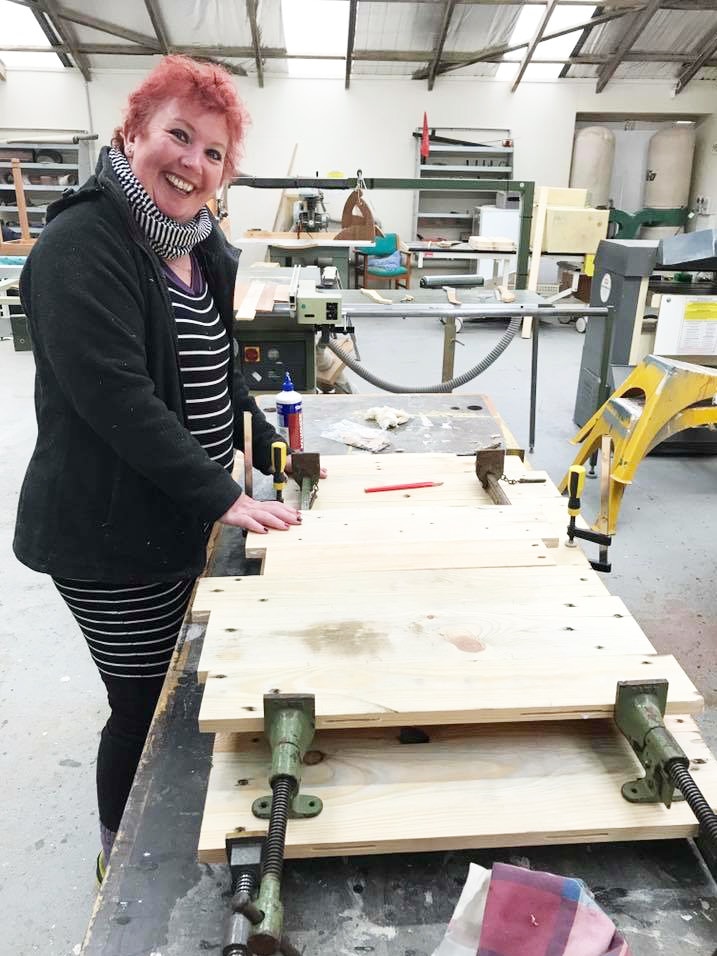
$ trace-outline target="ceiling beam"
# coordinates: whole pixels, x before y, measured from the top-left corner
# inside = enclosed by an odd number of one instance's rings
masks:
[[[440,74],[472,65],[490,59],[496,55],[515,51],[529,47],[528,41],[516,44],[499,44],[474,53],[460,54],[461,59],[448,63],[446,62],[448,58],[444,56],[444,62],[438,67],[436,73]],[[629,14],[631,10],[614,10],[594,18],[587,22],[575,25],[543,36],[541,42],[551,40],[587,28],[592,28],[598,25]],[[412,78],[418,80],[425,79],[428,71],[424,68],[415,72]]]
[[[167,54],[171,53],[171,47],[163,20],[154,0],[144,0],[146,10],[148,14],[162,53]]]
[[[263,64],[261,49],[261,35],[258,23],[258,0],[246,0],[246,8],[249,21],[256,69],[258,86],[262,89],[264,85]]]
[[[661,8],[662,0],[650,0],[642,11],[630,13],[627,19],[622,37],[616,49],[608,62],[601,69],[598,76],[596,87],[596,93],[602,92],[624,59],[625,55],[641,35],[655,14]]]
[[[87,83],[91,80],[90,64],[85,54],[79,52],[76,40],[73,31],[57,16],[57,5],[55,0],[38,0],[35,6],[46,18],[50,25],[67,49],[75,65]]]
[[[424,62],[431,56],[430,51],[353,50],[352,60],[363,62]],[[241,59],[251,59],[254,53],[250,47],[229,47],[225,48],[193,46],[189,47],[174,47],[175,52],[212,62],[219,62],[219,58],[228,56]],[[665,63],[677,62],[691,64],[697,61],[698,54],[667,51],[632,51],[624,57],[624,62]],[[76,48],[79,53],[113,55],[153,55],[157,53],[156,46],[109,44],[82,44]],[[604,54],[581,54],[564,58],[548,58],[532,57],[531,64],[601,65],[607,63],[610,57]],[[318,56],[310,54],[287,54],[283,48],[262,48],[263,60],[284,59],[344,60],[344,56]],[[24,45],[4,45],[3,50],[7,52],[62,54],[69,48],[61,44],[55,47]],[[497,63],[503,62],[522,63],[521,58],[508,56],[498,52],[483,55],[480,62]],[[465,53],[443,53],[443,62],[449,64],[454,62],[462,66]],[[701,66],[717,66],[716,50]],[[233,69],[243,76],[247,75],[245,70],[232,64],[222,63],[227,69]]]
[[[455,8],[456,0],[445,0],[443,8],[440,28],[434,54],[428,66],[427,87],[430,92],[433,89],[436,76],[436,72],[440,64],[442,53],[450,23]]]
[[[356,61],[371,62],[424,62],[431,54],[421,51],[373,51],[355,51],[352,58]],[[95,54],[156,55],[156,49],[152,47],[95,44],[78,47],[80,53]],[[219,64],[236,75],[247,76],[247,72],[241,66],[226,62],[216,56],[217,48],[206,48],[207,52],[215,55],[202,55],[205,48],[197,47],[186,48],[176,47],[175,52],[190,55],[196,59]],[[562,59],[533,57],[530,63],[558,65],[602,65],[608,61],[609,56],[596,54],[581,55]],[[625,62],[694,62],[697,55],[685,53],[658,52],[646,54],[627,54]],[[344,60],[344,56],[315,56],[308,54],[288,54],[282,49],[263,48],[262,52],[264,59],[303,59]],[[56,48],[31,46],[8,46],[2,49],[7,52],[22,52],[56,54],[67,50],[61,45]],[[522,59],[498,54],[482,58],[483,63],[521,63]],[[252,54],[250,48],[229,48],[230,52],[223,55],[235,55],[250,59]],[[711,67],[717,67],[717,56],[713,56],[701,65]],[[464,54],[444,54],[444,62],[447,57],[462,57]]]
[[[696,58],[691,64],[686,64],[678,76],[675,88],[675,94],[681,93],[696,75],[702,67],[706,66],[711,57],[717,52],[717,28],[713,28],[706,38],[702,46],[697,52]]]
[[[192,58],[199,62],[203,62],[219,66],[231,73],[238,76],[244,77],[248,76],[247,72],[242,66],[233,64],[216,57],[199,55],[195,53]],[[182,52],[175,48],[174,53]]]
[[[345,89],[349,90],[352,67],[355,38],[357,11],[357,0],[350,0],[348,29],[347,36],[347,46],[345,72]]]
[[[557,0],[549,0],[546,6],[533,38],[530,42],[526,51],[511,89],[512,94],[516,91],[537,48],[542,39],[549,21],[557,5]]]
[[[23,6],[28,6],[32,11],[34,17],[48,41],[55,50],[60,61],[65,68],[73,68],[73,63],[65,52],[60,52],[61,41],[58,35],[35,2],[31,3],[22,3]]]
[[[591,27],[587,26],[582,32],[571,52],[571,56],[576,56],[581,54],[582,50],[590,35],[591,31]],[[570,64],[565,64],[559,74],[559,78],[567,78],[570,68]],[[603,13],[605,9],[603,5],[594,7],[593,18]]]
[[[154,38],[107,21],[61,6],[57,6],[57,16],[64,20],[88,27],[132,42],[147,45],[158,45],[158,41]]]

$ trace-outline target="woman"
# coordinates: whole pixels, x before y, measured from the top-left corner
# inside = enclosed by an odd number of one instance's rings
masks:
[[[98,879],[102,877],[196,577],[203,570],[209,530],[215,521],[257,532],[286,529],[301,522],[299,512],[278,502],[259,502],[244,494],[230,475],[235,447],[242,448],[242,411],[252,413],[254,465],[269,474],[271,442],[280,439],[256,405],[234,363],[231,339],[233,291],[239,253],[228,244],[204,205],[233,174],[247,118],[228,74],[218,67],[171,55],[152,71],[130,97],[124,126],[116,131],[112,149],[103,148],[94,177],[49,207],[46,227],[29,257],[19,283],[35,352],[38,437],[21,492],[14,548],[19,561],[50,576],[79,624],[107,690],[111,713],[102,733],[96,767],[102,850],[98,858]]]

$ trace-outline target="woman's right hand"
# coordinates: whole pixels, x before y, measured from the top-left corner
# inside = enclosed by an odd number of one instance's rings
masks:
[[[258,501],[243,493],[226,512],[218,519],[220,523],[231,526],[244,528],[248,531],[259,533],[266,533],[269,529],[286,530],[292,525],[301,525],[301,512],[278,501]]]

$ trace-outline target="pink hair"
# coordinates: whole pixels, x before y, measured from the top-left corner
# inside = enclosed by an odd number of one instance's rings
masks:
[[[144,131],[150,118],[161,105],[172,99],[190,99],[207,110],[221,114],[226,121],[228,133],[228,147],[224,163],[223,182],[229,181],[237,169],[245,130],[250,121],[248,114],[236,91],[230,74],[219,65],[199,61],[183,55],[168,55],[153,69],[130,95],[125,113],[124,129],[135,131]],[[123,127],[116,127],[111,144],[124,151]]]

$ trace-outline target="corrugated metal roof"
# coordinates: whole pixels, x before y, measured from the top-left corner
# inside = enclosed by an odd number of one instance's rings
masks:
[[[352,71],[355,76],[409,77],[428,66],[431,52],[438,44],[444,8],[443,2],[398,2],[394,0],[362,0],[358,2]],[[153,0],[171,45],[182,48],[208,47],[212,56],[244,69],[252,77],[256,72],[246,3],[223,0]],[[509,42],[524,4],[518,3],[463,3],[458,0],[442,48],[447,61],[459,54],[470,56]],[[712,31],[717,30],[717,0],[713,9],[658,9],[635,43],[631,52],[683,52],[695,55]],[[78,46],[109,45],[115,52],[87,53],[91,68],[148,69],[156,60],[155,55],[129,55],[136,47],[130,39],[114,36],[98,29],[67,20],[63,21]],[[122,29],[154,39],[154,29],[144,0],[73,0],[72,9],[59,7],[69,15],[72,11],[117,25]],[[281,0],[258,0],[258,21],[262,47],[277,51],[286,49]],[[594,28],[580,50],[580,55],[608,57],[614,52],[633,16],[629,15]],[[677,76],[682,68],[681,62],[637,62],[626,59],[614,74],[615,79],[669,80]],[[498,70],[498,63],[483,61],[446,73],[458,76],[493,77]],[[415,52],[415,59],[390,60],[360,59],[361,51]],[[268,75],[287,75],[289,61],[282,56],[265,58],[263,69]],[[595,77],[601,65],[576,64],[567,71],[570,78]],[[539,45],[534,58],[550,58],[555,41]],[[241,58],[227,56],[221,47],[241,47],[250,54]],[[707,66],[696,78],[717,81],[715,69]],[[571,6],[573,11],[587,21],[590,6]],[[526,80],[541,74],[539,65],[528,67]],[[509,55],[520,59],[523,49]],[[610,11],[608,0],[600,8]],[[315,23],[317,33],[321,31],[321,22]],[[11,5],[0,0],[0,7]],[[575,32],[574,43],[581,37]]]
[[[658,10],[633,45],[631,52],[676,52],[697,53],[709,33],[717,28],[717,10]],[[581,55],[610,55],[615,51],[627,27],[629,15],[594,28],[580,51]],[[626,61],[619,66],[614,79],[675,79],[683,66],[678,62],[640,62]],[[600,67],[578,65],[570,67],[569,77],[589,77],[597,75]]]

